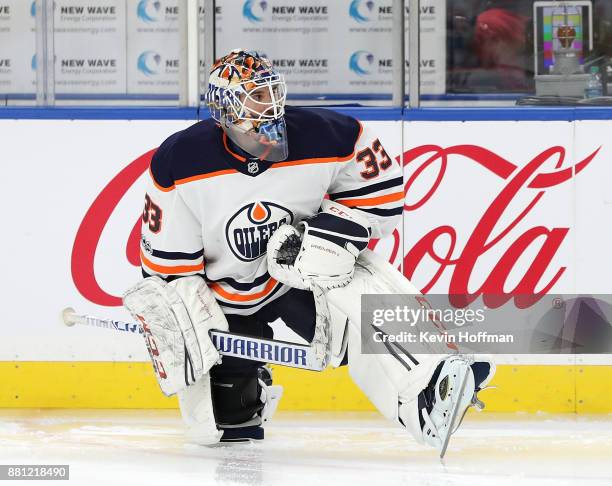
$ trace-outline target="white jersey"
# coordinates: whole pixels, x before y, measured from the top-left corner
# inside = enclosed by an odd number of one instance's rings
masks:
[[[273,163],[242,157],[229,143],[221,128],[212,120],[203,121],[171,136],[159,148],[153,158],[142,221],[141,258],[144,276],[157,275],[165,278],[197,274],[203,274],[225,313],[249,315],[287,291],[288,287],[271,278],[267,271],[266,246],[271,235],[281,224],[294,224],[317,213],[325,196],[364,213],[372,224],[373,238],[383,237],[394,229],[402,212],[403,192],[401,169],[397,161],[391,159],[376,136],[354,119],[326,109],[306,109],[287,107],[286,116],[289,156],[285,161]]]

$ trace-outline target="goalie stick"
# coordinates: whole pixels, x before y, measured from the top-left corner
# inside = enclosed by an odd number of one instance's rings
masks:
[[[228,356],[313,371],[320,371],[324,370],[324,364],[318,359],[313,346],[271,339],[260,338],[222,331],[211,330],[209,334],[215,346],[222,356]],[[104,319],[89,315],[79,315],[71,308],[65,308],[61,314],[62,322],[67,326],[72,326],[76,324],[109,329],[132,334],[142,334],[143,330],[140,324],[111,319]]]

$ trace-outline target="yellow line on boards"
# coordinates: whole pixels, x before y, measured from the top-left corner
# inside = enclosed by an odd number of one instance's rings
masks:
[[[157,384],[150,363],[128,362],[49,362],[20,361],[16,362],[0,362],[0,408],[177,408],[177,399],[164,397]],[[612,366],[524,365],[500,365],[491,385],[497,388],[483,391],[480,396],[486,403],[486,410],[500,412],[549,412],[612,413]],[[352,382],[345,367],[327,370],[321,373],[278,367],[274,367],[274,383],[284,385],[285,392],[279,408],[284,410],[341,411],[361,411],[374,409],[370,402]]]

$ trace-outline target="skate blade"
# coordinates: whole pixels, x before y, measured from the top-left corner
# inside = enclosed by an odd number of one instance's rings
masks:
[[[452,428],[458,413],[459,407],[462,401],[462,399],[468,379],[468,373],[465,373],[461,385],[457,400],[453,408],[452,415],[450,419],[450,425],[448,433],[444,439],[440,452],[440,459],[442,460],[444,458],[452,433],[451,428]]]

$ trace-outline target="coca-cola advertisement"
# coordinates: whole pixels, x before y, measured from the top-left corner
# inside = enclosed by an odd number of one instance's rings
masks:
[[[607,223],[610,209],[608,150],[604,134],[609,124],[602,122],[409,122],[373,121],[364,123],[377,132],[386,149],[404,169],[405,202],[402,222],[388,239],[372,242],[369,246],[402,271],[423,293],[463,295],[470,302],[479,299],[491,307],[507,302],[520,307],[554,293],[607,293],[610,286],[606,270],[611,267],[612,231]],[[68,329],[59,325],[59,312],[68,306],[96,316],[126,320],[130,317],[121,307],[121,293],[140,278],[139,239],[141,206],[147,168],[157,146],[169,135],[194,121],[4,121],[0,122],[9,173],[2,197],[8,231],[2,241],[10,306],[5,311],[5,338],[0,346],[1,359],[146,361],[145,349],[139,339],[117,339],[116,334],[83,327]],[[567,362],[567,356],[522,356],[520,362]],[[30,133],[38,133],[36,144],[27,138]]]

